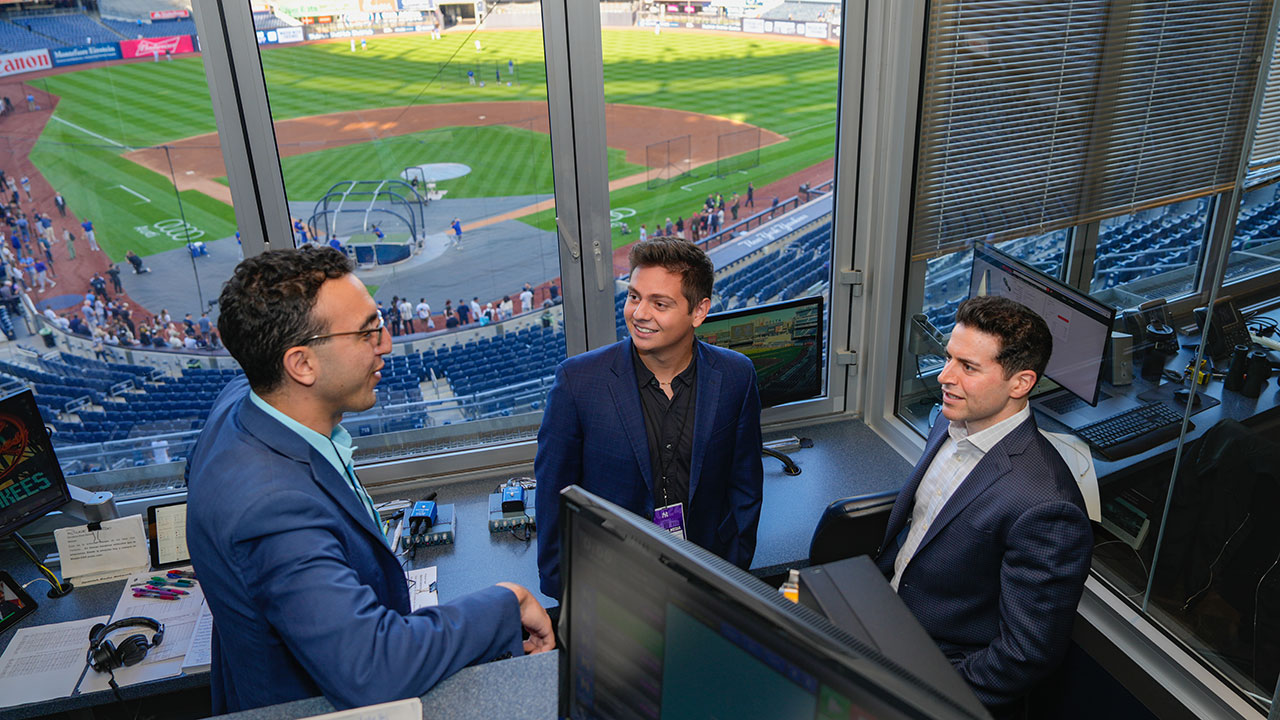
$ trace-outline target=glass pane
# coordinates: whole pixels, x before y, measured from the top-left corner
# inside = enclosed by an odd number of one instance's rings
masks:
[[[1090,291],[1092,295],[1119,308],[1134,307],[1150,299],[1176,297],[1192,291],[1196,285],[1204,241],[1209,225],[1210,198],[1202,198],[1108,219],[1101,222]]]
[[[226,360],[204,346],[216,340],[212,302],[240,256],[229,189],[211,169],[222,163],[203,63],[191,18],[118,22],[79,12],[27,19],[32,33],[11,25],[5,49],[21,48],[19,65],[31,69],[0,79],[0,133],[9,226],[2,228],[9,275],[26,286],[26,299],[10,299],[0,318],[0,329],[17,339],[2,367],[7,382],[33,386],[65,473],[83,487],[114,490],[120,498],[181,486],[185,456],[211,403],[214,384],[183,372],[189,360],[205,366],[224,364]],[[44,236],[39,214],[49,218],[48,237]]]
[[[935,378],[943,366],[946,340],[955,324],[955,314],[961,302],[969,297],[973,259],[972,250],[942,256],[914,264],[915,270],[909,279],[908,302],[905,312],[906,325],[898,403],[898,415],[926,435],[941,394]],[[995,244],[997,249],[1054,278],[1062,278],[1070,233],[1066,229],[1045,234],[1015,239]]]
[[[1280,263],[1280,182],[1244,192],[1236,221],[1235,234],[1226,270],[1226,279],[1234,280],[1275,269]]]
[[[506,27],[537,28],[541,21],[536,4],[488,16],[485,32],[479,34],[473,5],[446,5],[444,14],[425,10],[312,16],[301,3],[254,12],[296,243],[322,243],[341,248],[356,262],[358,275],[382,307],[395,341],[373,410],[343,419],[359,445],[358,462],[533,436],[556,366],[566,355],[559,292],[558,248],[551,205],[554,200],[542,36],[540,29],[495,30]]]
[[[618,338],[627,336],[623,315],[629,246],[647,237],[676,236],[703,245],[717,268],[712,313],[813,296],[830,297],[833,183],[841,19],[838,5],[786,6],[769,9],[657,3],[645,6],[636,20],[605,2],[601,8],[607,141],[609,147],[616,302]]]

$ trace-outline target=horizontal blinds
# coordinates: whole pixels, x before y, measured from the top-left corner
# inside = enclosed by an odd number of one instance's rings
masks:
[[[1271,0],[1120,2],[1085,0],[1046,3],[1033,0],[936,0],[931,6],[918,154],[912,238],[913,256],[928,257],[960,249],[975,239],[999,240],[1040,233],[1167,202],[1214,193],[1230,187],[1241,156]]]
[[[1269,59],[1267,80],[1260,114],[1255,126],[1253,143],[1249,160],[1249,175],[1248,184],[1253,185],[1273,178],[1280,173],[1280,68],[1277,64],[1280,53],[1280,33],[1278,33]]]

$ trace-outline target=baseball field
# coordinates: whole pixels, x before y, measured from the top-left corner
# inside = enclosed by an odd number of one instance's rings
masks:
[[[546,92],[541,33],[534,31],[485,31],[473,36],[458,31],[435,41],[424,35],[371,37],[367,50],[352,52],[346,41],[266,48],[261,52],[289,200],[315,202],[333,184],[342,180],[396,178],[407,165],[459,162],[472,168],[468,175],[438,183],[449,199],[551,195],[551,144],[546,131]],[[835,148],[838,48],[830,43],[722,33],[644,31],[636,29],[603,32],[604,70],[612,208],[632,226],[658,227],[665,217],[688,216],[709,193],[743,192],[748,179],[759,188],[831,159]],[[79,217],[94,220],[103,249],[116,261],[129,249],[144,255],[174,249],[175,233],[155,232],[156,222],[180,223],[206,241],[231,236],[235,229],[201,58],[189,55],[171,61],[113,64],[47,76],[39,84],[59,101],[30,153],[31,161]],[[646,180],[645,145],[692,134],[688,175],[654,188]],[[717,136],[759,127],[758,165],[717,178]],[[553,228],[555,211],[531,207],[516,218],[544,231]],[[615,246],[635,239],[615,233]]]

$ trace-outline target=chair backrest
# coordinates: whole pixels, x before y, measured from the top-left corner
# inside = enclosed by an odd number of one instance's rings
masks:
[[[892,506],[899,491],[893,490],[841,499],[831,503],[824,511],[812,538],[809,554],[810,565],[819,565],[859,555],[873,555],[883,539]]]

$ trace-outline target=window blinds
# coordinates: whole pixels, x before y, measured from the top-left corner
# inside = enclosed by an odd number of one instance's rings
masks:
[[[959,250],[975,239],[1001,240],[1035,234],[1229,189],[1233,184],[1249,117],[1272,0],[1221,0],[1212,4],[1182,0],[1138,1],[934,0],[930,12],[917,160],[911,254],[920,259]]]

